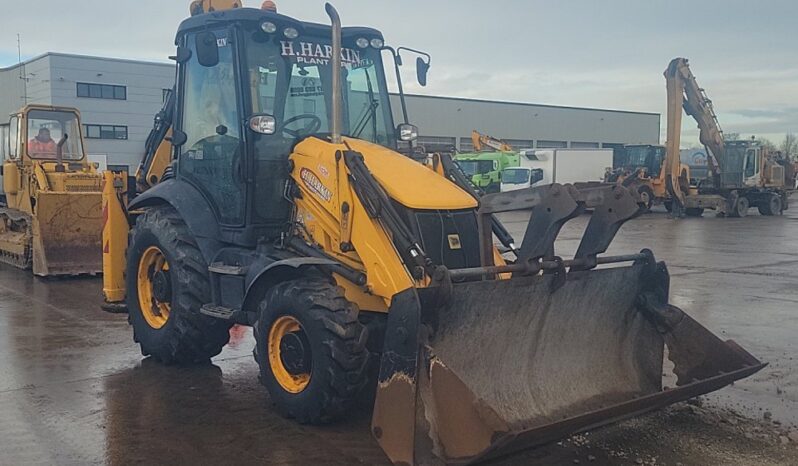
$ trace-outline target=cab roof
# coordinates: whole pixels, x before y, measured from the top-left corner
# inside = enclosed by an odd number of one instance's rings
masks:
[[[190,17],[181,22],[176,33],[177,38],[192,30],[199,30],[220,25],[226,23],[232,24],[237,23],[252,23],[259,24],[265,21],[273,22],[278,28],[277,35],[286,27],[295,27],[299,32],[301,37],[305,35],[317,37],[331,36],[331,26],[323,24],[304,22],[272,11],[253,8],[238,8],[227,10],[210,12]],[[342,27],[342,39],[359,37],[374,38],[383,38],[382,33],[375,29],[367,27]]]

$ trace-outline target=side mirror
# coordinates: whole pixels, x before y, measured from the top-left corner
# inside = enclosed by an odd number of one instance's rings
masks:
[[[248,125],[251,131],[259,134],[270,135],[276,133],[276,120],[274,116],[267,114],[255,114],[249,118]]]
[[[418,128],[414,125],[406,123],[398,124],[396,131],[397,137],[400,141],[411,142],[417,140],[418,136]]]
[[[421,57],[417,57],[416,64],[417,77],[418,83],[422,86],[426,86],[427,82],[427,74],[430,67],[430,64]]]
[[[195,47],[199,64],[205,67],[211,67],[219,63],[219,58],[217,38],[213,32],[208,31],[197,34],[195,38]]]

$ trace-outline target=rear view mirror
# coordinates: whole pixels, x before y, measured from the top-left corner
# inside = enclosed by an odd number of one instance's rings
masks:
[[[397,138],[401,141],[408,142],[415,141],[418,137],[418,128],[411,124],[403,123],[398,125],[396,130]]]
[[[427,74],[430,67],[430,64],[421,57],[417,57],[416,63],[416,67],[418,83],[422,86],[426,86],[427,82]]]
[[[274,116],[266,114],[256,114],[249,118],[249,128],[255,133],[267,135],[274,134],[276,131],[276,120]]]
[[[197,57],[199,64],[205,67],[211,67],[216,65],[219,61],[218,45],[216,35],[212,32],[208,31],[208,32],[197,33],[195,41],[195,46]]]

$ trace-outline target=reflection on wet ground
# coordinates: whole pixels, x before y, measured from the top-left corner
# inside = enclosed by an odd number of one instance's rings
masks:
[[[349,421],[327,427],[301,426],[274,413],[257,379],[257,368],[250,354],[254,342],[249,328],[233,327],[231,344],[209,365],[186,368],[165,367],[141,357],[124,316],[101,312],[100,279],[42,280],[0,264],[0,464],[325,464],[382,464],[387,460],[369,434],[370,406],[360,406]],[[672,301],[723,337],[733,339],[771,365],[755,376],[708,398],[711,404],[728,405],[757,417],[765,409],[785,423],[798,423],[798,320],[793,316],[798,297],[798,211],[781,217],[752,217],[745,219],[687,219],[675,222],[658,213],[625,225],[609,252],[631,252],[650,246],[659,259],[667,261],[672,275]],[[565,226],[557,252],[565,256],[574,251],[587,219],[582,217]],[[554,448],[526,454],[516,462],[555,464],[565,461]],[[520,237],[526,224],[522,213],[505,216],[509,228]]]

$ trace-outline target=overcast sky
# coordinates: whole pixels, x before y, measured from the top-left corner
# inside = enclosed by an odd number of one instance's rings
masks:
[[[433,55],[427,88],[411,85],[412,67],[405,71],[408,92],[562,105],[620,109],[663,113],[661,133],[665,131],[665,83],[662,74],[670,59],[678,56],[689,57],[692,71],[712,99],[724,131],[768,137],[778,144],[786,131],[798,132],[798,0],[723,1],[701,0],[573,0],[569,1],[475,0],[424,1],[420,0],[335,0],[344,25],[368,25],[383,31],[387,43],[422,49]],[[82,1],[30,0],[23,2],[7,2],[0,20],[0,68],[17,62],[17,33],[21,33],[23,59],[49,51],[164,61],[173,51],[174,33],[179,22],[187,16],[189,0]],[[280,12],[306,21],[327,22],[322,0],[276,0]],[[684,118],[683,146],[697,141],[694,121]],[[261,0],[243,0],[246,6],[258,6]]]

